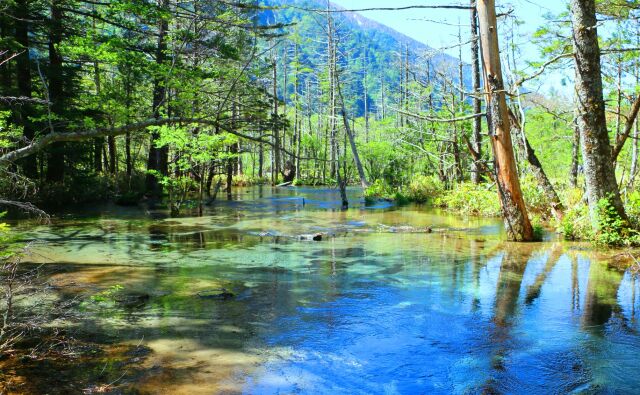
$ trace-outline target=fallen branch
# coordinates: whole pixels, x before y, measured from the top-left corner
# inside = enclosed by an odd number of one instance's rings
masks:
[[[15,96],[0,96],[0,102],[5,102],[3,103],[10,104],[20,102],[29,102],[41,104],[48,104],[47,100],[42,99],[29,97],[25,96],[13,97]]]
[[[0,199],[0,206],[8,206],[15,207],[25,212],[31,213],[37,215],[41,219],[47,222],[49,221],[50,217],[46,212],[40,209],[31,203],[25,202],[12,201]]]

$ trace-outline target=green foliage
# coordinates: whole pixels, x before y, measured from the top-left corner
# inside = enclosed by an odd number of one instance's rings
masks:
[[[563,103],[562,97],[546,99],[545,105],[551,107],[558,108],[558,111],[566,112],[562,119],[557,118],[547,112],[542,108],[533,108],[527,112],[527,138],[535,152],[541,162],[546,173],[551,179],[565,179],[570,170],[572,154],[572,147],[571,143],[573,135],[571,112]]]
[[[627,221],[622,219],[609,199],[605,198],[599,200],[597,204],[597,215],[596,232],[592,226],[588,206],[578,199],[579,191],[575,190],[567,194],[568,207],[559,228],[566,239],[573,240],[592,240],[596,245],[613,247],[636,246],[640,243],[640,235]],[[627,196],[626,210],[632,223],[637,219],[639,208],[639,195],[632,193]]]
[[[487,216],[501,216],[501,210],[500,205],[495,190],[490,189],[491,185],[485,184],[462,183],[457,185],[451,190],[447,191],[441,198],[435,200],[435,204],[453,212],[464,215]]]
[[[22,135],[22,128],[10,122],[11,112],[9,111],[0,111],[0,153],[6,150],[13,148]]]
[[[549,203],[542,189],[531,173],[523,176],[520,180],[521,187],[528,210],[528,212],[547,216],[550,212],[550,208]]]
[[[570,240],[587,239],[591,237],[592,233],[588,208],[585,204],[580,203],[573,206],[568,207],[562,220],[559,227],[560,232],[562,233],[565,239]]]
[[[565,208],[564,218],[557,224],[557,228],[566,240],[575,240],[588,239],[592,237],[592,230],[589,213],[589,209],[583,200],[583,190],[576,188],[567,188],[559,190],[560,198]]]
[[[296,178],[293,182],[292,186],[304,186],[306,185],[311,186],[315,186],[322,185],[322,180],[314,178],[303,177],[301,178]]]
[[[411,181],[406,191],[407,197],[410,201],[418,203],[425,203],[432,202],[436,199],[440,198],[445,191],[444,185],[439,178],[435,176],[417,175]]]
[[[233,175],[232,180],[232,186],[243,187],[270,183],[270,179],[267,177],[263,177],[253,176],[246,174],[240,174],[238,175]],[[223,185],[226,185],[226,175],[215,176],[212,184],[215,185],[219,181],[221,181]]]
[[[395,199],[396,191],[391,186],[387,184],[384,180],[378,179],[373,182],[364,192],[365,202],[369,204],[381,199],[390,201]]]
[[[593,239],[596,244],[606,246],[614,246],[637,245],[640,240],[636,231],[632,230],[626,220],[622,219],[609,198],[601,198],[597,204],[597,231]]]
[[[0,221],[0,261],[5,261],[15,256],[18,247],[19,247],[16,243],[17,238],[15,234],[11,231],[11,227],[6,223]],[[0,218],[5,216],[7,212],[0,212]]]
[[[637,229],[640,228],[640,191],[633,191],[627,194],[626,197],[625,207],[626,213],[633,228]]]
[[[545,230],[543,226],[542,225],[538,223],[534,223],[533,225],[532,223],[533,229],[534,241],[542,241],[544,237]]]

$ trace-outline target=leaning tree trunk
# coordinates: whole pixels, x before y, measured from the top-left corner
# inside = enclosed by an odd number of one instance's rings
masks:
[[[345,106],[344,100],[341,89],[340,82],[336,74],[336,80],[335,84],[337,88],[338,95],[340,100],[341,112],[345,129],[350,145],[354,160],[360,179],[362,188],[366,189],[369,185],[367,181],[364,169],[359,156],[352,130],[349,124]]]
[[[510,133],[510,124],[502,74],[498,41],[496,13],[494,0],[478,0],[476,4],[478,13],[484,73],[488,107],[488,122],[490,129],[492,147],[495,160],[495,168],[497,185],[507,236],[511,241],[530,241],[534,239],[533,229],[528,217],[526,208],[519,181]]]
[[[595,0],[571,0],[571,11],[576,79],[575,85],[578,113],[577,122],[581,137],[581,145],[587,196],[593,228],[597,231],[598,223],[598,202],[602,199],[608,199],[622,219],[627,219],[616,180],[612,159],[610,144],[606,122],[601,73],[600,54],[596,24]]]
[[[564,207],[560,200],[558,195],[553,185],[546,174],[534,150],[531,146],[521,126],[513,113],[509,111],[511,126],[516,135],[516,142],[523,153],[529,165],[535,179],[545,196],[551,207],[552,213],[557,220],[561,221],[564,215]]]

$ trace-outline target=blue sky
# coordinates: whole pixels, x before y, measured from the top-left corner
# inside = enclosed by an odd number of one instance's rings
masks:
[[[443,48],[458,42],[458,24],[462,25],[463,40],[467,39],[469,34],[469,11],[461,10],[429,9],[412,9],[404,11],[373,11],[361,12],[364,16],[384,24],[404,34],[422,42],[434,48]],[[519,26],[515,41],[520,52],[520,67],[524,66],[526,60],[533,61],[538,60],[538,49],[530,41],[531,33],[546,22],[542,16],[548,13],[557,14],[567,9],[567,0],[517,0],[503,1],[497,0],[497,6],[503,9],[514,9],[513,14],[525,23]],[[441,0],[332,0],[332,2],[349,9],[379,7],[397,7],[417,5],[468,4],[469,1]],[[562,77],[558,72],[549,77],[553,86],[558,86]],[[445,51],[454,56],[458,57],[458,49]],[[468,50],[463,50],[463,57],[468,61]],[[503,42],[502,47],[506,47]]]

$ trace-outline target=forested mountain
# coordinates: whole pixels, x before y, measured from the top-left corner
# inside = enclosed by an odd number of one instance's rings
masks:
[[[411,80],[414,76],[427,80],[426,73],[430,70],[432,77],[436,70],[450,73],[451,79],[457,83],[459,60],[358,13],[345,11],[332,13],[336,28],[345,76],[345,90],[351,98],[351,107],[357,116],[363,116],[365,110],[364,101],[365,94],[369,100],[368,111],[376,113],[382,113],[383,100],[392,106],[401,99],[397,94],[401,89],[404,69],[408,66]],[[319,0],[262,0],[261,5],[273,8],[262,11],[259,16],[260,23],[264,25],[284,24],[288,26],[281,30],[288,34],[291,42],[284,46],[283,51],[288,51],[287,55],[282,55],[282,61],[295,56],[293,47],[298,44],[299,51],[298,55],[301,67],[320,71],[327,63],[326,12],[312,12],[308,10],[326,10],[327,2]],[[307,73],[302,73],[299,80],[301,86],[305,86],[305,80],[314,77]],[[345,10],[340,5],[329,3],[332,10]],[[465,69],[465,85],[470,87],[470,77]],[[288,84],[287,99],[293,92],[293,84]],[[280,91],[281,99],[285,95]]]

